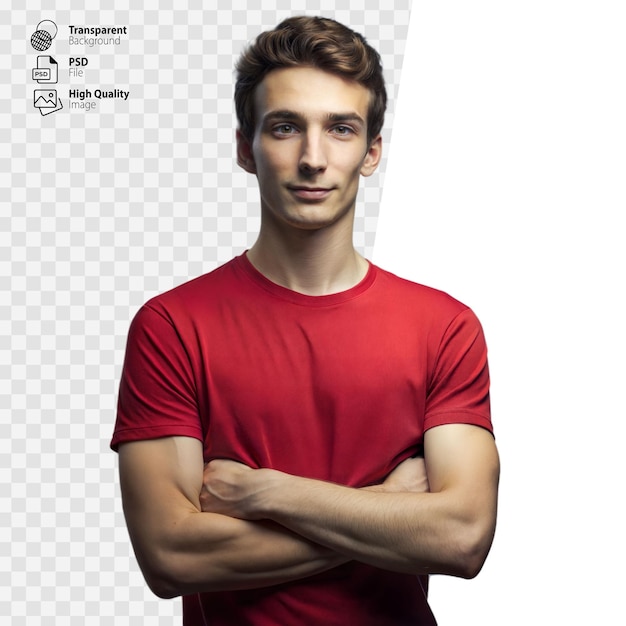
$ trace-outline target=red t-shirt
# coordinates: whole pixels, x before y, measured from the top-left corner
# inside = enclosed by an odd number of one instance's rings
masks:
[[[244,254],[211,272],[150,300],[138,313],[131,326],[119,394],[117,422],[111,446],[115,450],[122,442],[178,435],[194,437],[203,442],[205,459],[230,458],[254,467],[270,467],[293,474],[358,487],[380,482],[399,462],[421,451],[426,429],[449,423],[469,423],[491,430],[486,346],[480,324],[470,309],[444,293],[401,279],[372,265],[364,279],[350,290],[326,296],[306,296],[276,285],[257,272]],[[426,601],[427,578],[389,572],[359,563],[352,563],[301,581],[255,590],[201,594],[184,598],[186,624],[239,625],[326,625],[392,626],[436,624]]]

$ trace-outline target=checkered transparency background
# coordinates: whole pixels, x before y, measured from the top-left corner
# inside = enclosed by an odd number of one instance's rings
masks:
[[[212,3],[160,1],[158,9],[144,9],[144,2],[112,3],[120,8],[100,9],[97,4],[66,0],[38,2],[24,1],[21,8],[0,8],[0,77],[5,96],[0,100],[0,366],[1,370],[0,471],[0,620],[13,624],[170,624],[179,622],[180,601],[159,601],[147,589],[135,563],[121,511],[115,455],[108,447],[114,421],[117,390],[129,321],[145,299],[216,267],[251,245],[258,227],[258,196],[255,180],[234,164],[233,62],[245,44],[261,31],[294,14],[321,14],[341,20],[364,34],[382,54],[391,102],[384,137],[388,145],[410,14],[410,0],[396,3],[386,11],[370,0],[229,2]],[[44,117],[34,108],[32,72],[38,54],[51,54],[59,64],[58,92],[64,109]],[[379,174],[363,182],[356,224],[355,245],[369,257],[372,249],[385,162]],[[119,46],[69,46],[69,25],[128,25]],[[99,100],[95,111],[69,110],[68,89],[129,89],[129,100]],[[30,45],[30,37],[40,20],[53,20],[60,29],[49,50],[37,53]],[[88,57],[84,79],[68,77],[69,56]]]

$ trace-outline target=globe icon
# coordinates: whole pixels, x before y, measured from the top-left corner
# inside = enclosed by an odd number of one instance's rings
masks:
[[[33,33],[31,40],[31,44],[34,49],[38,51],[44,51],[48,49],[51,45],[52,41],[52,37],[50,33],[44,30],[38,30]]]

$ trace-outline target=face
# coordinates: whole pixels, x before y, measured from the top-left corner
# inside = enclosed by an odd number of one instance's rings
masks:
[[[352,221],[360,176],[370,176],[375,170],[381,157],[381,141],[380,136],[368,143],[366,122],[371,93],[364,86],[313,67],[297,67],[275,70],[269,73],[256,89],[255,96],[256,130],[251,144],[238,133],[238,163],[247,171],[257,176],[260,189],[263,220],[309,230],[327,227],[342,221]]]

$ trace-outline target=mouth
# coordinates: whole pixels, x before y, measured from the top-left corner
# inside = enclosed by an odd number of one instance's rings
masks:
[[[302,200],[317,201],[324,200],[332,192],[333,188],[313,187],[305,186],[289,185],[288,188],[294,196]]]

